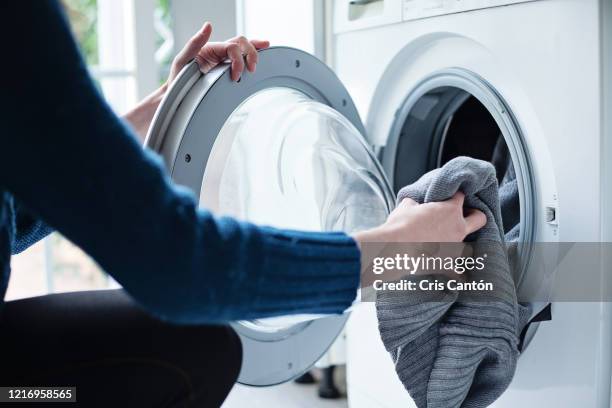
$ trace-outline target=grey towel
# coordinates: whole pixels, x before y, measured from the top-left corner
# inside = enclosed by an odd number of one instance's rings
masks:
[[[495,169],[490,163],[465,157],[457,157],[442,167],[425,175],[415,183],[402,189],[398,195],[398,200],[408,197],[420,203],[446,200],[460,190],[466,195],[465,206],[482,210],[488,219],[485,227],[468,238],[476,243],[474,256],[478,256],[478,242],[486,242],[487,267],[477,275],[495,283],[496,299],[463,299],[453,292],[418,293],[415,297],[410,293],[395,291],[378,291],[376,303],[380,334],[386,348],[392,356],[398,376],[419,408],[430,407],[486,407],[497,399],[508,386],[514,374],[518,355],[519,334],[529,318],[529,309],[518,305],[505,249],[504,232],[501,218]]]
[[[502,136],[500,136],[494,149],[492,163],[495,167],[499,184],[499,199],[504,228],[506,242],[514,242],[518,241],[520,231],[519,227],[520,217],[520,204],[517,180],[515,171],[508,148]]]

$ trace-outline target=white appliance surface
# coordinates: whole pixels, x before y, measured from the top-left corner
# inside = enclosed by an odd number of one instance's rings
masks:
[[[608,168],[602,158],[609,147],[610,134],[603,120],[604,100],[609,100],[609,75],[603,68],[608,54],[602,45],[602,33],[608,33],[609,7],[595,0],[496,1],[492,0],[380,0],[351,9],[348,0],[338,0],[334,3],[333,30],[331,37],[334,70],[350,92],[365,123],[370,142],[376,146],[385,146],[398,110],[412,89],[427,76],[442,69],[459,68],[478,74],[497,91],[512,111],[524,138],[525,147],[530,155],[535,193],[535,240],[541,242],[600,242],[610,237],[609,217],[604,209],[609,207],[612,185]],[[610,405],[610,342],[612,311],[609,303],[559,303],[553,303],[553,321],[541,323],[537,333],[520,359],[515,378],[509,389],[494,405],[500,407],[602,407]],[[406,407],[411,401],[395,376],[391,362],[378,337],[374,305],[364,304],[357,308],[348,325],[348,362],[349,402],[351,407]],[[543,216],[547,205],[556,208],[556,223],[547,223]]]

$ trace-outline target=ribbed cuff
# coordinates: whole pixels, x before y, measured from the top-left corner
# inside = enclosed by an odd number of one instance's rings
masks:
[[[252,270],[257,276],[251,277],[255,296],[247,314],[259,317],[296,313],[341,313],[351,305],[356,296],[360,278],[360,252],[355,241],[345,233],[310,233],[281,230],[265,227],[260,229],[259,263]]]

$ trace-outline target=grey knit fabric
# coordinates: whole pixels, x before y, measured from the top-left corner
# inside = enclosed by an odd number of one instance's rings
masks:
[[[518,184],[515,171],[508,148],[501,135],[494,149],[492,163],[495,168],[499,185],[499,199],[504,228],[506,242],[514,242],[518,241],[520,231],[519,227],[520,217],[520,204],[518,188]]]
[[[486,243],[487,262],[485,270],[476,272],[479,277],[495,283],[495,299],[460,298],[456,292],[418,292],[382,291],[377,293],[376,307],[381,337],[394,362],[398,376],[419,408],[484,407],[494,402],[508,386],[515,371],[518,354],[519,334],[529,318],[529,309],[518,305],[505,249],[504,230],[501,217],[495,168],[490,163],[465,157],[457,157],[444,166],[425,175],[415,183],[403,188],[398,195],[398,201],[408,197],[420,203],[447,200],[460,190],[465,194],[465,206],[482,210],[488,219],[485,227],[467,239],[475,242],[475,256],[481,255],[479,243]]]

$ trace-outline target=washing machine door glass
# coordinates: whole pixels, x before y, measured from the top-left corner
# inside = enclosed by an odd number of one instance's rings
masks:
[[[394,204],[394,196],[381,167],[364,139],[363,128],[349,95],[334,74],[316,58],[297,50],[286,48],[275,48],[261,52],[256,74],[245,73],[239,83],[229,80],[229,67],[222,66],[203,76],[193,65],[183,71],[161,104],[145,144],[161,153],[175,181],[192,189],[199,198],[200,206],[215,213],[270,226],[311,231],[356,231],[382,224]],[[288,381],[304,372],[320,358],[341,331],[348,314],[331,316],[315,315],[286,316],[233,323],[243,343],[243,365],[239,378],[240,383],[262,386]]]
[[[317,231],[344,231],[351,232],[371,227],[384,221],[389,210],[384,181],[379,169],[366,146],[360,133],[346,118],[328,106],[316,101],[299,91],[288,88],[274,87],[259,91],[243,102],[227,120],[213,146],[204,175],[200,192],[200,205],[218,214],[227,215],[261,224],[294,229]]]

